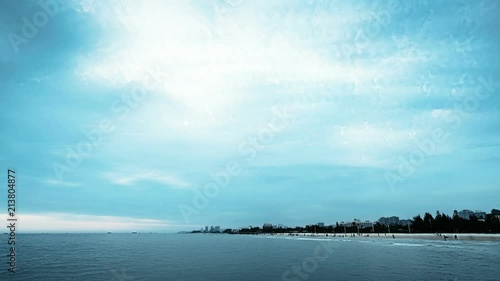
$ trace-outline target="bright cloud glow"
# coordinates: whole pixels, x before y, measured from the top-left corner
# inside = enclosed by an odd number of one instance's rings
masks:
[[[174,225],[170,222],[160,220],[148,219],[139,219],[126,217],[106,216],[98,216],[62,213],[39,213],[35,214],[22,214],[18,216],[18,231],[25,233],[48,232],[98,232],[115,231],[119,232],[142,231],[158,230],[167,231],[173,227],[179,227],[179,225]],[[2,216],[2,220],[6,219],[6,216]]]
[[[166,186],[176,188],[189,188],[190,184],[174,176],[158,171],[147,171],[149,172],[120,174],[121,173],[105,173],[104,178],[108,179],[111,183],[121,185],[133,185],[139,183],[157,182]]]

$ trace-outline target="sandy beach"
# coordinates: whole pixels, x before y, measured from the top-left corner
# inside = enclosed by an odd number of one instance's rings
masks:
[[[441,240],[444,240],[444,236],[448,236],[447,240],[455,240],[454,237],[456,234],[458,240],[474,241],[489,241],[500,242],[500,234],[487,234],[465,233],[461,233],[457,234],[453,233],[441,233],[441,237],[435,234],[429,233],[383,233],[379,234],[375,233],[361,234],[361,237],[356,234],[353,238],[349,232],[347,235],[341,234],[334,235],[330,233],[327,234],[321,233],[314,234],[310,233],[299,233],[297,237],[308,237],[329,238],[334,239],[338,238],[342,238],[369,239],[393,239],[393,236],[398,239],[404,238],[411,239]],[[289,236],[289,233],[281,233],[277,234],[272,235],[284,236]],[[272,234],[263,234],[266,235],[270,235]]]

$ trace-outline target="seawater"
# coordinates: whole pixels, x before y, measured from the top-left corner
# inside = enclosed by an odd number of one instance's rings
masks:
[[[7,264],[8,244],[3,242],[0,246],[1,261],[0,280],[69,281],[124,280],[178,280],[183,281],[240,280],[425,280],[500,280],[500,242],[415,240],[411,239],[350,238],[273,237],[267,236],[179,234],[18,234],[16,247],[17,269],[15,274],[9,273]]]

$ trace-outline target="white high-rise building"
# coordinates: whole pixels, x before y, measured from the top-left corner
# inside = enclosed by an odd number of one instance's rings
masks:
[[[363,228],[372,227],[373,225],[373,223],[369,221],[362,222],[361,220],[357,219],[353,220],[355,221],[349,222],[342,222],[341,221],[340,226],[350,227],[355,226],[359,226],[357,227]]]

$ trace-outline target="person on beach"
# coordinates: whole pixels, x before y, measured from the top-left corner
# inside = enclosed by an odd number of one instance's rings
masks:
[[[393,233],[392,238],[395,238],[395,235]]]
[[[457,240],[458,240],[458,239],[457,235],[454,235],[454,239]]]

